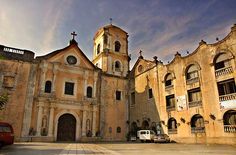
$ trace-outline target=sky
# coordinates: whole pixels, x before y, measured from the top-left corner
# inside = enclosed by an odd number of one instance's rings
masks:
[[[88,58],[92,61],[93,39],[96,31],[101,27],[109,24],[112,17],[113,24],[128,32],[129,36],[129,46],[128,51],[132,58],[131,65],[135,63],[141,49],[145,59],[153,60],[153,56],[157,56],[159,60],[161,60],[167,63],[173,59],[174,55],[177,51],[185,56],[187,51],[192,52],[197,48],[200,41],[204,40],[208,43],[215,43],[217,37],[221,40],[230,32],[230,28],[236,23],[236,0],[0,0],[0,44],[3,45],[17,48],[31,50],[38,56],[44,55],[53,51],[66,47],[71,37],[70,33],[74,31],[78,34],[76,38],[79,46]]]

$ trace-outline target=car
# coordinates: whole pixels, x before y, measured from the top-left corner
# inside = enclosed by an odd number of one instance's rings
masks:
[[[131,136],[130,139],[132,141],[136,141],[137,140],[136,136]]]
[[[14,143],[14,132],[12,126],[8,123],[4,122],[0,122],[0,148],[5,145],[10,145]]]
[[[160,142],[168,142],[169,144],[170,140],[170,139],[168,135],[166,134],[159,134],[154,136],[154,141],[155,143]]]
[[[152,130],[140,130],[137,132],[137,136],[141,141],[142,142],[150,142],[154,141],[155,132]]]

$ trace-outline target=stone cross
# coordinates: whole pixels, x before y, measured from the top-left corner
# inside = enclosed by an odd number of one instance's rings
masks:
[[[112,20],[114,19],[110,18],[110,23],[112,26]]]
[[[74,30],[71,34],[73,37],[73,41],[75,37],[76,36],[78,35],[76,34]]]
[[[139,53],[141,57],[142,55],[142,51],[140,49]]]

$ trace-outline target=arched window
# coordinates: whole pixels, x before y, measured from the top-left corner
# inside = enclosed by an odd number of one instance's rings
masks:
[[[215,70],[221,69],[227,67],[231,66],[230,65],[230,63],[228,59],[228,55],[225,53],[221,53],[223,54],[219,54],[215,59],[214,64]]]
[[[46,81],[45,86],[45,91],[43,92],[47,93],[51,93],[51,89],[52,85],[51,81]]]
[[[149,124],[147,120],[144,120],[142,123],[142,129],[149,129]]]
[[[198,79],[198,69],[196,65],[191,65],[187,68],[186,75],[186,79],[189,80]]]
[[[121,127],[117,127],[117,133],[121,133]]]
[[[97,56],[100,52],[100,44],[98,44],[97,47]]]
[[[191,120],[191,129],[192,133],[201,133],[205,132],[204,120],[202,116],[198,114],[197,114],[193,116]]]
[[[116,61],[115,64],[115,71],[119,71],[117,72],[121,71],[121,63],[118,61]]]
[[[173,85],[172,80],[173,78],[171,74],[169,72],[166,76],[165,81],[165,87],[169,87]]]
[[[177,132],[177,122],[174,118],[170,118],[168,121],[168,133],[171,134],[176,134]]]
[[[87,98],[92,98],[92,87],[88,86],[87,89]]]
[[[119,41],[116,41],[115,44],[115,52],[119,52],[120,50],[121,45]]]
[[[230,110],[226,112],[225,113],[223,117],[224,122],[224,126],[225,125],[231,126],[230,125],[232,126],[233,124],[235,127],[236,123],[236,111],[234,110]]]

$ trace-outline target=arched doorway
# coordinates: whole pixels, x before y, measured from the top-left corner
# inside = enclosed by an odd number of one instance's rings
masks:
[[[144,120],[142,123],[142,129],[145,129],[143,130],[148,129],[149,129],[149,124],[147,120]]]
[[[131,131],[130,132],[131,136],[137,136],[138,127],[136,122],[132,122],[131,127]]]
[[[76,129],[76,120],[74,116],[70,114],[65,114],[61,116],[60,116],[58,120],[57,138],[57,141],[75,141]]]

